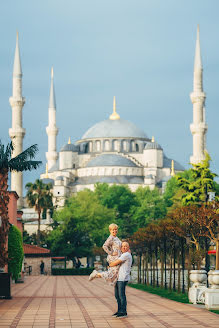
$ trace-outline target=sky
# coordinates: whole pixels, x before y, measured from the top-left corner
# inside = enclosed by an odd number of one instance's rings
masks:
[[[189,97],[192,91],[194,58],[197,24],[200,24],[200,35],[204,82],[204,90],[206,94],[206,120],[208,125],[207,140],[207,148],[212,159],[211,170],[219,174],[219,158],[218,147],[219,131],[218,127],[219,115],[219,36],[218,1],[190,0],[109,0],[40,0],[36,1],[20,0],[9,0],[0,2],[1,19],[0,24],[0,109],[1,113],[0,124],[0,138],[3,143],[10,142],[8,130],[11,126],[11,109],[8,100],[12,93],[12,76],[16,35],[18,29],[23,78],[23,95],[26,99],[23,111],[23,126],[26,130],[24,141],[24,149],[33,144],[38,144],[39,150],[36,158],[44,163],[37,171],[24,173],[24,185],[29,181],[34,182],[45,170],[47,143],[46,127],[48,123],[48,109],[51,67],[54,66],[54,78],[57,108],[57,124],[59,131],[57,138],[57,149],[67,142],[70,136],[72,142],[79,140],[89,127],[100,121],[107,119],[112,112],[113,96],[116,96],[118,112],[121,118],[131,121],[144,131],[150,138],[154,136],[156,141],[162,146],[166,155],[180,162],[185,168],[189,168],[189,159],[192,153],[192,137],[189,126],[192,121],[192,104]]]

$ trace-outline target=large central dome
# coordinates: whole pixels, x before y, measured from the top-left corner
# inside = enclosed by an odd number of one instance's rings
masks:
[[[105,138],[144,138],[142,139],[148,138],[146,134],[132,123],[128,121],[122,119],[118,119],[112,120],[113,119],[108,119],[98,123],[93,126],[83,135],[82,139]]]

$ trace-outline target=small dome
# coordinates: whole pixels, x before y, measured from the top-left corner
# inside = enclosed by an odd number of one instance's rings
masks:
[[[137,165],[129,159],[125,157],[119,155],[111,154],[104,154],[90,160],[87,164],[87,167],[91,167],[110,166],[117,166],[132,167],[136,167]]]
[[[62,176],[57,176],[56,178],[56,182],[57,180],[64,181],[64,177]]]
[[[163,167],[166,168],[171,168],[172,164],[172,159],[169,159],[164,153],[163,162]],[[181,164],[174,160],[174,169],[177,171],[184,171],[185,169]]]
[[[143,138],[147,138],[147,135],[141,130],[132,123],[128,121],[121,119],[113,120],[109,119],[100,122],[91,127],[83,136],[82,139],[107,138]]]
[[[66,144],[64,145],[63,145],[60,151],[61,152],[68,151],[77,152],[79,151],[79,147],[73,144]]]
[[[53,185],[54,184],[54,180],[50,178],[45,178],[41,179],[44,184],[52,184]]]
[[[144,149],[147,150],[153,149],[157,149],[162,150],[162,147],[156,142],[148,142],[145,147]]]

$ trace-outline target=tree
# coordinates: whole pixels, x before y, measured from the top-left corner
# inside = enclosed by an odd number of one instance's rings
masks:
[[[8,272],[12,274],[12,279],[17,280],[21,271],[23,259],[24,255],[23,248],[22,236],[20,231],[16,226],[12,225],[11,225],[9,230],[8,239],[8,253],[9,261],[8,268]]]
[[[176,234],[180,237],[190,237],[190,243],[194,245],[195,249],[193,252],[193,261],[197,266],[199,270],[200,268],[202,259],[205,254],[204,245],[205,238],[207,238],[212,242],[216,242],[217,236],[217,226],[219,203],[210,203],[207,207],[204,203],[200,206],[193,204],[179,207],[168,214],[168,219],[172,222],[169,227],[172,229],[177,227]]]
[[[11,141],[6,147],[0,142],[0,215],[2,223],[0,230],[0,267],[3,267],[7,262],[7,252],[5,248],[9,227],[8,208],[9,197],[8,192],[8,173],[12,171],[20,172],[34,169],[38,168],[42,161],[33,161],[33,157],[34,158],[38,150],[37,145],[34,145],[28,148],[24,151],[18,155],[16,157],[12,158],[14,147]]]
[[[208,196],[208,192],[215,190],[214,178],[218,175],[211,172],[209,163],[211,159],[209,154],[206,151],[205,155],[205,159],[200,163],[196,164],[192,164],[194,168],[190,169],[191,175],[191,180],[184,178],[182,175],[176,176],[179,186],[186,192],[182,196],[182,205],[195,204],[200,204],[200,202],[207,202]]]
[[[185,179],[189,182],[195,181],[194,180],[194,178],[193,178],[191,169],[187,170],[183,171],[185,172],[181,172],[174,176],[167,182],[163,196],[167,210],[167,212],[173,208],[177,208],[177,207],[181,206],[182,201],[182,195],[185,194],[185,190],[181,187],[178,181],[178,179]]]
[[[37,245],[38,240],[38,236],[37,232],[30,235],[27,231],[24,230],[23,233],[23,243],[26,244]],[[47,247],[47,243],[48,231],[40,231],[40,246],[43,247]]]
[[[156,187],[153,191],[148,188],[139,187],[136,191],[135,193],[137,204],[137,205],[132,207],[133,219],[135,221],[137,228],[141,228],[146,226],[149,222],[165,217],[167,211],[166,210],[166,205],[164,199],[160,194],[159,190]]]
[[[119,236],[122,238],[127,238],[134,233],[136,229],[136,225],[133,219],[133,213],[132,208],[137,206],[136,197],[134,193],[125,185],[117,185],[115,184],[111,186],[105,183],[101,184],[96,184],[94,193],[96,194],[101,204],[109,209],[114,209],[116,214],[115,223],[117,223],[119,227]]]
[[[51,209],[53,208],[52,197],[50,190],[52,188],[51,184],[46,184],[41,181],[41,180],[37,179],[34,183],[27,183],[25,187],[27,190],[27,200],[28,204],[30,207],[34,207],[38,214],[38,220],[37,241],[37,245],[40,246],[40,233],[41,215],[44,209]]]
[[[49,232],[47,243],[53,254],[58,255],[64,255],[72,260],[76,257],[88,256],[92,254],[93,246],[101,247],[109,232],[108,229],[109,224],[115,221],[115,213],[114,209],[109,209],[101,204],[96,194],[88,189],[86,189],[67,199],[66,203],[63,209],[55,211],[53,219],[54,221],[54,227],[53,231]]]

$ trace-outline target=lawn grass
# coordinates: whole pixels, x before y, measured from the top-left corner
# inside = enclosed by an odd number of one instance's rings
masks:
[[[168,299],[183,303],[189,303],[188,294],[186,293],[180,293],[173,291],[168,290],[170,289],[166,289],[159,287],[155,287],[149,286],[142,284],[129,284],[128,286],[154,294],[155,294]]]
[[[210,310],[210,312],[212,312],[218,314],[219,314],[219,310]]]
[[[142,284],[131,284],[131,282],[128,286],[144,291],[161,296],[162,297],[172,300],[182,303],[189,303],[188,294],[186,293],[180,293],[172,291],[168,290],[170,289],[166,289],[159,287],[153,287],[149,285],[149,286]],[[209,311],[219,315],[219,310],[209,310]]]

